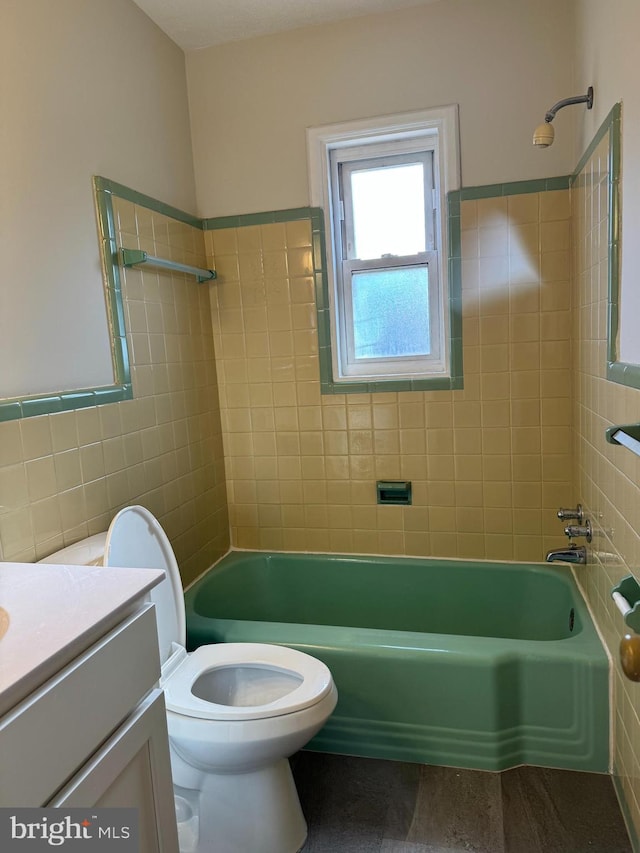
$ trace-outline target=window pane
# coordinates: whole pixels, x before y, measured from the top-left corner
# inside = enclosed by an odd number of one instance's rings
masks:
[[[354,171],[351,177],[354,230],[354,258],[368,259],[391,255],[406,256],[425,251],[425,209],[423,163],[396,166]]]
[[[414,266],[383,270],[354,272],[352,276],[352,295],[355,359],[427,355],[430,351],[428,282],[428,266]]]

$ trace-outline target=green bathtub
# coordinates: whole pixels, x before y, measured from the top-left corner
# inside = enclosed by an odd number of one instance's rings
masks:
[[[319,751],[498,771],[521,764],[606,772],[609,760],[608,660],[569,568],[529,564],[509,564],[429,559],[361,557],[233,551],[186,591],[188,647],[217,642],[265,642],[290,646],[323,660],[330,667],[340,695],[336,711],[307,748]]]

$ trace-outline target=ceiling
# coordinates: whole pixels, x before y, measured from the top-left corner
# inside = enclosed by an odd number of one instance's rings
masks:
[[[440,0],[133,0],[176,44],[186,51],[297,28],[436,2]]]

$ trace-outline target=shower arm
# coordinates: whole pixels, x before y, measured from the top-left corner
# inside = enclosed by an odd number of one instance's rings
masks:
[[[593,105],[593,87],[590,86],[586,95],[570,97],[559,101],[545,114],[545,123],[551,123],[555,117],[556,113],[561,109],[567,106],[576,104],[585,103],[587,104],[587,109],[591,109]]]

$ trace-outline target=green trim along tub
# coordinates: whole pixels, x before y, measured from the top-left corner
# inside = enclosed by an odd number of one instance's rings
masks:
[[[307,748],[320,751],[499,771],[519,764],[607,772],[609,756],[608,661],[569,567],[447,560],[232,551],[186,592],[188,648],[215,642],[263,642],[287,645],[319,658],[330,667],[340,695],[336,711]]]

